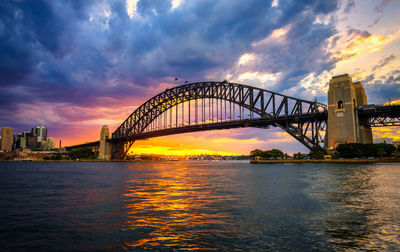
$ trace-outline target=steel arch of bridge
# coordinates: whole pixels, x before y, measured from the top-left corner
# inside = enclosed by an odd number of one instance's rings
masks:
[[[281,128],[308,148],[319,147],[323,140],[320,132],[325,130],[327,117],[327,106],[319,103],[295,98],[255,87],[223,81],[224,82],[206,82],[192,83],[168,89],[145,102],[130,115],[119,127],[112,135],[111,141],[113,146],[112,153],[113,158],[121,158],[125,157],[128,151],[133,144],[135,140],[157,136],[183,133],[203,130],[214,129],[245,127],[255,127],[264,128],[270,125]],[[222,109],[222,101],[225,101],[225,112],[226,110],[226,101],[258,115],[258,118],[224,121],[218,122],[197,122],[193,125],[190,125],[190,111],[189,114],[189,125],[172,127],[172,125],[166,129],[153,131],[148,128],[157,118],[165,112],[174,108],[178,109],[178,105],[189,101],[189,110],[191,100],[203,100],[204,104],[204,99],[220,101]],[[202,115],[206,112],[202,111]]]

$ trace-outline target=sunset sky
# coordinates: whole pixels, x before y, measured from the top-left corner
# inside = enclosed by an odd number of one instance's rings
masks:
[[[48,127],[48,135],[57,141],[61,139],[64,146],[98,140],[102,125],[109,125],[112,132],[143,102],[167,88],[190,82],[226,80],[258,87],[295,97],[327,103],[327,90],[330,77],[348,72],[353,79],[364,84],[369,103],[381,104],[400,99],[400,0],[345,0],[341,1],[301,0],[227,0],[141,0],[101,1],[5,0],[0,3],[0,127],[12,127],[17,134],[41,123]],[[247,154],[255,148],[266,149],[279,148],[288,153],[308,150],[284,132],[276,128],[266,129],[245,128],[241,129],[193,133],[157,138],[134,143],[133,153],[194,154],[209,153],[230,154]],[[400,128],[374,128],[374,138],[399,138]]]

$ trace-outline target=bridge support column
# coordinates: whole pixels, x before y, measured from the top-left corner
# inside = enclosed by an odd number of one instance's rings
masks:
[[[373,143],[372,130],[370,126],[364,126],[368,123],[363,122],[358,118],[358,114],[356,114],[358,121],[359,143]],[[357,107],[366,105],[368,104],[367,99],[367,97],[365,93],[364,86],[360,83],[362,82],[355,82],[354,84],[356,95],[356,103]]]
[[[109,129],[107,125],[103,125],[101,130],[100,137],[99,155],[99,159],[108,160],[112,159],[111,158],[111,150],[112,146],[111,143],[110,143],[106,141],[110,138],[110,134]]]
[[[335,149],[339,144],[346,143],[372,143],[372,132],[370,127],[361,125],[358,119],[358,116],[355,111],[355,108],[367,104],[367,97],[366,97],[363,85],[359,82],[353,84],[351,77],[347,74],[335,76],[330,80],[328,95],[328,115],[327,136],[327,140],[325,143],[325,148],[329,150]]]

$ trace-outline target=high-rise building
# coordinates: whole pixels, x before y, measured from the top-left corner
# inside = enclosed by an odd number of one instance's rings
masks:
[[[32,134],[35,136],[37,136],[37,142],[39,143],[43,141],[46,141],[47,139],[47,130],[43,125],[39,125],[34,128],[32,128]]]
[[[6,152],[10,152],[12,151],[13,141],[13,129],[11,128],[2,128],[2,137],[1,146],[1,150]]]
[[[31,132],[26,134],[26,146],[30,149],[36,149],[38,148],[37,135],[36,135]]]
[[[27,134],[30,134],[26,132],[22,132],[22,133],[14,135],[14,140],[13,147],[14,151],[15,149],[26,148],[27,146]]]

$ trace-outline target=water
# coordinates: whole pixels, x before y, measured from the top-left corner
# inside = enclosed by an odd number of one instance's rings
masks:
[[[320,251],[399,250],[400,244],[400,164],[278,164],[252,165],[247,162],[141,162],[137,163],[65,162],[21,163],[0,161],[0,251],[110,251],[155,249],[160,250],[193,250],[256,251],[264,250]]]

